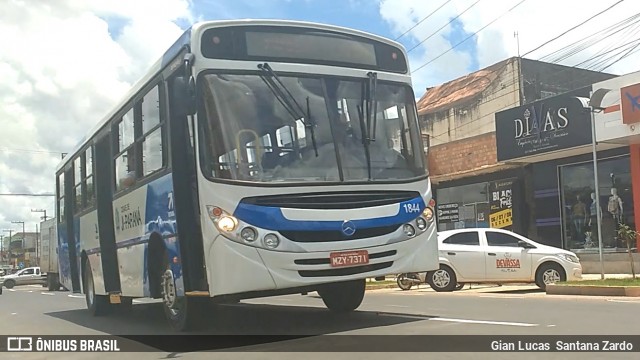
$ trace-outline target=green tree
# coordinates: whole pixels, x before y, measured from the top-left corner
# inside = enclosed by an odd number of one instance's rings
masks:
[[[639,233],[637,232],[628,225],[623,223],[619,223],[619,226],[617,232],[618,237],[625,241],[627,247],[632,274],[632,275],[635,280],[636,276],[634,262],[631,250],[631,246],[632,242],[636,242],[637,236],[638,238]]]

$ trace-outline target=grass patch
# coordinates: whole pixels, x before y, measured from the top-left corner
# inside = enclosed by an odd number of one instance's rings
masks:
[[[561,282],[557,285],[580,285],[603,286],[640,286],[640,278],[633,279],[629,278],[627,279],[615,279],[593,280],[573,281],[565,282]]]

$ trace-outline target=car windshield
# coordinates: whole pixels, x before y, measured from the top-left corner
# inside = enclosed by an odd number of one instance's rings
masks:
[[[298,77],[279,74],[278,79],[283,86],[281,91],[274,90],[259,74],[207,74],[200,81],[203,101],[199,119],[199,127],[202,140],[200,150],[204,173],[211,178],[260,182],[288,182],[391,181],[401,181],[426,175],[424,154],[416,119],[415,104],[411,88],[405,85],[378,81],[375,93],[377,113],[368,130],[361,107],[366,96],[364,84],[368,79],[350,79],[327,77]],[[286,107],[286,93],[300,111],[294,112]],[[368,133],[375,135],[375,141],[363,142]]]

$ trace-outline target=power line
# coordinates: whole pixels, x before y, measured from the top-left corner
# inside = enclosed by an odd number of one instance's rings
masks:
[[[436,57],[425,63],[414,70],[413,69],[413,73],[423,68],[429,64],[443,56],[460,45],[465,42],[472,37],[476,35],[481,31],[492,24],[517,7],[527,0],[521,0],[521,1],[505,12],[499,16],[495,18],[490,22],[458,43]]]
[[[612,51],[621,48],[618,47],[606,52],[601,54],[599,53],[577,64],[558,71],[551,75],[557,75],[564,72],[605,55],[612,52]],[[610,26],[602,31],[611,31],[617,28],[618,26],[623,25],[629,20],[634,18],[640,16],[640,13],[639,13],[625,20]],[[501,72],[510,63],[506,62],[500,69],[496,70],[496,73]],[[519,79],[515,79],[510,82],[503,85],[510,86],[514,84],[519,81]],[[498,98],[509,95],[520,90],[513,90],[515,91],[508,92],[497,97]],[[427,106],[435,104],[439,100],[437,100],[424,104],[421,106]],[[590,37],[594,34],[588,36],[573,43],[573,44],[577,44]],[[549,57],[552,53],[558,53],[555,51],[550,54],[541,57],[539,60]],[[635,23],[627,24],[623,29],[627,28]],[[630,44],[636,41],[632,41],[624,45]],[[577,80],[574,81],[569,84],[574,84]],[[620,31],[619,30],[612,33],[614,34]],[[636,53],[634,52],[630,53],[629,55]],[[604,39],[602,39],[597,41],[598,42]],[[483,101],[478,104],[484,103]]]
[[[443,29],[461,16],[482,0],[478,0],[475,2],[467,8],[462,12],[453,18],[447,23],[430,35],[426,38],[421,41],[413,47],[407,51],[407,53],[411,52],[419,46],[430,38],[435,35],[441,30]]]
[[[552,39],[549,40],[535,48],[522,55],[523,57],[533,52],[554,41],[563,36],[569,32],[583,25],[589,21],[602,14],[606,12],[623,2],[625,0],[619,0],[619,1],[612,5],[606,9],[596,14],[577,25],[569,29],[557,36]]]
[[[22,149],[6,148],[0,148],[0,151],[4,151],[6,152],[10,151],[15,152],[20,152],[37,153],[56,154],[61,154],[65,152],[63,152],[42,150]]]
[[[0,196],[16,196],[35,197],[55,197],[55,194],[46,194],[48,193],[43,194],[25,193],[0,193]]]
[[[415,28],[424,21],[430,17],[436,12],[450,2],[451,2],[451,0],[447,0],[446,2],[441,5],[428,15],[427,16],[423,18],[407,30],[395,39],[397,41],[405,35]]]

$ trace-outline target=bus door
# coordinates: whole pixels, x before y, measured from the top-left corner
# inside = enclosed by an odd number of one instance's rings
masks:
[[[95,147],[96,164],[100,164],[96,168],[96,192],[100,249],[105,290],[108,293],[121,292],[117,255],[117,249],[113,225],[114,221],[112,207],[113,190],[111,181],[114,177],[113,172],[113,164],[111,152],[111,138],[108,133],[97,140]]]
[[[80,277],[80,267],[77,244],[79,243],[78,235],[79,237],[79,228],[74,227],[74,217],[73,217],[75,198],[74,193],[74,181],[73,166],[70,166],[64,170],[64,191],[65,195],[64,200],[64,224],[60,224],[65,227],[66,231],[67,247],[68,251],[69,267],[71,278],[72,292],[81,292]]]

